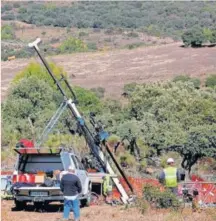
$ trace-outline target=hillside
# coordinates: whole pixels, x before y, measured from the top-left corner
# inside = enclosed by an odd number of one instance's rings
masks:
[[[143,47],[132,50],[117,50],[105,52],[84,53],[78,54],[62,55],[54,56],[48,59],[63,67],[68,74],[70,82],[74,85],[79,85],[88,88],[105,87],[107,95],[111,96],[120,94],[124,85],[131,82],[152,82],[163,81],[171,79],[176,75],[185,74],[189,75],[193,77],[198,77],[202,80],[204,80],[208,74],[216,73],[216,62],[215,64],[216,51],[216,47],[190,48],[184,49],[186,48],[181,47],[181,43],[175,43],[171,44],[159,46]],[[2,80],[1,84],[2,88],[2,97],[4,97],[11,81],[13,77],[27,65],[31,61],[28,59],[17,59],[17,60],[2,62]]]
[[[16,3],[6,2],[2,3],[2,20],[19,20],[31,24],[50,26],[63,27],[92,28],[98,28],[100,29],[117,27],[126,28],[131,28],[135,29],[139,28],[151,34],[158,36],[170,36],[178,39],[181,35],[182,31],[197,25],[203,28],[215,28],[216,14],[216,6],[215,2],[179,2],[175,1],[167,2],[88,2],[67,2],[63,4],[58,2],[46,2],[29,2],[25,4],[17,2]]]

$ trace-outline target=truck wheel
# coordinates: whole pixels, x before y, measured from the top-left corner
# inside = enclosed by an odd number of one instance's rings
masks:
[[[15,202],[14,200],[16,210],[20,210],[20,211],[25,209],[26,207],[26,202],[24,201],[19,201],[15,199]]]
[[[89,207],[90,205],[90,196],[88,196],[87,199],[83,199],[80,201],[81,205],[81,207]]]
[[[88,196],[84,199],[80,200],[81,207],[89,207],[90,205],[91,199],[91,195],[92,183],[89,183],[88,188]]]
[[[41,210],[43,207],[43,202],[34,202],[34,206],[36,210]]]

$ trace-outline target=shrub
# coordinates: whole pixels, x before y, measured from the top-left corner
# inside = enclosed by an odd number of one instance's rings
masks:
[[[185,45],[185,46],[189,46],[191,45],[193,47],[200,47],[205,40],[206,40],[205,37],[204,33],[202,29],[198,27],[191,29],[186,31],[182,36],[182,40]]]
[[[4,20],[15,20],[15,18],[14,14],[6,14],[1,17],[3,21]]]
[[[19,11],[17,11],[21,14],[23,14],[27,12],[27,9],[23,7],[19,8]]]
[[[44,67],[40,65],[41,64],[34,62],[32,62],[27,65],[21,72],[17,74],[13,80],[13,83],[17,83],[24,78],[28,78],[32,76],[34,76],[38,78],[38,79],[42,79],[46,82],[51,86],[54,88],[56,88],[52,79],[48,74]],[[61,74],[65,75],[66,77],[66,74],[62,68],[58,66],[53,63],[51,63],[49,64],[53,73],[57,79],[61,78]]]
[[[136,165],[136,161],[134,157],[128,152],[126,150],[126,152],[121,154],[120,157],[120,163],[126,165],[130,167],[132,167]]]
[[[111,145],[113,145],[119,141],[120,141],[120,137],[116,135],[112,135],[108,137],[107,142]]]
[[[126,45],[126,48],[130,49],[134,49],[145,45],[145,44],[141,42],[136,42],[138,43],[134,43]]]
[[[83,52],[88,50],[87,46],[82,40],[71,37],[70,37],[64,41],[61,45],[60,48],[59,47],[61,53],[65,53],[66,51],[66,53],[77,52]]]
[[[12,10],[13,7],[9,4],[7,4],[3,6],[3,8],[5,11],[9,11]]]
[[[215,44],[216,42],[216,30],[213,30],[212,33],[210,41],[210,43]]]
[[[177,198],[173,193],[168,190],[162,191],[158,188],[160,187],[151,186],[150,184],[146,184],[143,191],[144,197],[146,200],[152,204],[157,208],[171,208],[175,210],[179,209],[180,205],[180,203]]]
[[[97,44],[94,42],[89,42],[87,45],[88,50],[93,51],[97,51],[98,47],[97,49]]]
[[[198,89],[200,88],[201,83],[200,79],[196,78],[192,78],[191,81],[194,85],[195,88]]]
[[[185,82],[190,80],[191,78],[189,76],[185,75],[180,75],[176,76],[173,80],[173,82],[179,82],[177,81]]]
[[[129,37],[135,38],[140,36],[138,34],[134,32],[131,32],[126,35]]]
[[[17,2],[13,3],[13,5],[14,8],[19,8],[20,6],[21,5]]]
[[[145,214],[147,211],[149,207],[149,203],[145,200],[141,198],[137,198],[135,203],[136,207],[140,210],[141,214]]]
[[[68,34],[71,30],[71,28],[69,27],[68,28],[67,26],[66,31]]]
[[[125,84],[123,90],[124,92],[129,94],[133,93],[137,85],[137,83],[135,82],[131,82],[133,83]]]
[[[113,28],[109,28],[105,30],[104,33],[105,34],[111,35],[114,34],[114,29]]]
[[[180,76],[176,76],[173,80],[173,82],[180,82],[178,81],[185,82],[191,82],[193,83],[195,88],[198,89],[200,88],[201,83],[200,79],[196,78],[190,78],[189,76],[185,75],[178,75]]]
[[[9,40],[14,39],[15,36],[14,31],[12,26],[8,25],[4,25],[3,27],[2,25],[1,32],[1,39],[4,40]]]
[[[208,87],[214,88],[216,85],[216,74],[211,74],[213,75],[208,76],[205,82],[205,86]]]
[[[141,161],[140,164],[141,170],[145,169],[146,166],[147,168],[147,163],[146,159],[145,159]]]
[[[112,39],[110,38],[104,38],[104,41],[107,42],[112,42]]]
[[[103,87],[100,87],[96,88],[92,88],[91,91],[93,91],[96,95],[98,98],[103,98],[104,97],[105,89]]]
[[[80,108],[82,112],[89,113],[91,110],[91,112],[100,113],[102,109],[102,104],[99,98],[91,91],[87,89],[82,88],[77,86],[74,86],[73,88],[76,95],[78,99],[78,103],[79,107]]]
[[[79,37],[82,37],[90,35],[86,32],[79,32]]]

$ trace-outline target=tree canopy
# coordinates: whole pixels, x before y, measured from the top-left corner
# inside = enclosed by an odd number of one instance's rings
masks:
[[[216,102],[215,90],[201,90],[203,89],[197,90],[194,86],[193,82],[177,82],[161,84],[151,84],[137,85],[129,97],[129,102],[128,106],[124,108],[120,115],[119,111],[111,114],[110,112],[106,113],[112,119],[112,123],[110,124],[110,130],[121,137],[129,134],[129,127],[135,136],[143,141],[143,143],[156,151],[157,155],[160,155],[169,151],[176,151],[180,153],[183,159],[182,164],[183,167],[190,170],[193,164],[197,162],[198,159],[204,156],[215,156],[216,152]]]
[[[177,78],[171,82],[152,84],[130,84],[125,86],[125,89],[128,93],[127,102],[121,103],[116,100],[106,99],[100,100],[97,94],[92,91],[78,87],[73,87],[79,102],[78,107],[79,111],[84,115],[87,122],[89,112],[96,112],[98,120],[101,120],[110,134],[114,134],[121,138],[125,136],[135,136],[141,149],[141,155],[146,157],[155,155],[159,156],[170,151],[177,151],[182,157],[182,167],[188,170],[202,157],[216,157],[216,88],[211,85],[205,88],[197,88],[192,80],[184,76]],[[57,91],[45,70],[38,64],[30,63],[14,80],[13,85],[8,96],[2,106],[2,135],[3,146],[14,145],[14,142],[23,137],[28,138],[32,138],[33,134],[31,127],[33,125],[35,134],[38,136],[61,103],[63,98]],[[73,125],[68,125],[68,116],[66,112],[60,120],[53,133],[67,134]],[[52,66],[56,76],[63,71],[58,67]],[[52,142],[59,143],[53,136],[48,143],[52,146]],[[70,122],[76,123],[72,119]]]
[[[54,84],[52,79],[44,68],[40,64],[32,62],[14,78],[9,94],[2,106],[3,126],[2,130],[3,134],[2,139],[3,145],[14,145],[14,142],[23,137],[28,138],[32,138],[33,134],[31,126],[33,126],[36,139],[40,134],[48,122],[54,114],[63,100],[62,96]],[[79,102],[78,105],[79,109],[83,115],[88,115],[89,111],[100,113],[102,106],[101,102],[95,93],[89,90],[75,86],[74,90],[78,97]],[[67,122],[68,115],[66,111],[60,119],[60,121],[56,127],[56,131],[60,133],[68,133]],[[51,68],[56,78],[59,79],[61,73],[66,74],[63,69],[51,63]],[[67,93],[66,87],[64,87]]]

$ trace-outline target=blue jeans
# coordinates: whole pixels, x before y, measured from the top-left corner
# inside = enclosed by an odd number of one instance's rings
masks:
[[[80,218],[80,210],[79,201],[78,199],[72,200],[70,200],[64,199],[64,207],[63,218],[65,219],[69,219],[70,210],[72,209],[74,214],[74,219],[77,220]]]

